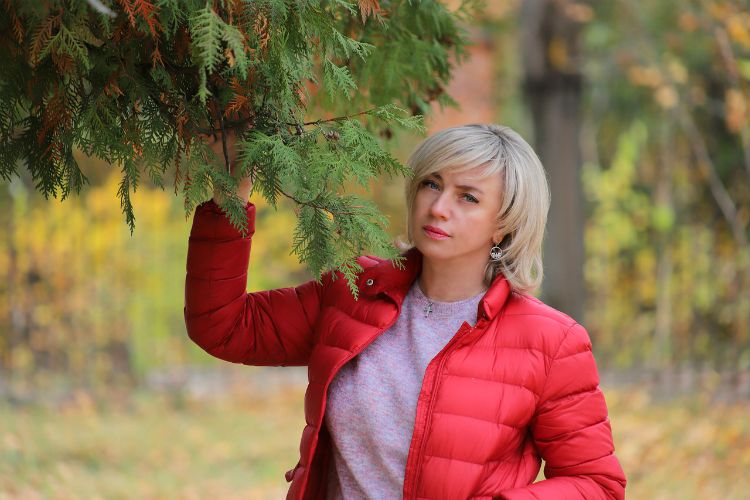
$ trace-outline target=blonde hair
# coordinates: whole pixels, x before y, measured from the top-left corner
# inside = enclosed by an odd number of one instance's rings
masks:
[[[488,261],[485,273],[485,283],[488,287],[498,274],[502,273],[514,290],[529,293],[538,288],[543,278],[542,255],[542,244],[550,201],[549,187],[545,171],[538,157],[530,145],[517,133],[509,127],[493,124],[471,124],[442,130],[422,141],[413,152],[407,162],[413,173],[406,186],[407,218],[407,241],[399,246],[403,249],[414,247],[410,215],[420,183],[428,176],[444,169],[460,172],[481,166],[486,166],[481,176],[502,175],[501,207],[497,217],[497,227],[504,235],[500,245],[503,250],[503,257],[499,262],[490,261],[488,248]]]

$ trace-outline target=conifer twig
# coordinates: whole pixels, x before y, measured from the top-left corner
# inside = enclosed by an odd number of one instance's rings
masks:
[[[221,136],[223,153],[228,172],[231,176],[231,165],[228,154],[226,140],[226,133],[224,125],[223,110],[222,112],[220,104],[218,104],[220,112]]]
[[[293,127],[305,126],[310,125],[317,125],[328,122],[334,122],[343,121],[359,116],[370,113],[370,112],[379,108],[374,107],[367,110],[357,113],[351,115],[341,116],[323,120],[324,119],[319,119],[314,121],[301,123],[284,123],[288,126]]]
[[[296,203],[300,205],[307,206],[317,209],[322,210],[334,215],[334,211],[322,205],[315,203],[318,197],[311,201],[307,202],[302,201],[280,189],[277,191],[284,196],[290,199]],[[335,213],[343,215],[349,215],[353,216],[357,213],[348,211],[339,211]],[[359,205],[351,205],[355,208],[363,208],[363,206]]]

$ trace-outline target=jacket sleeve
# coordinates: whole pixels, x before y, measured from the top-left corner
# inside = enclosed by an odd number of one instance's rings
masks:
[[[197,344],[211,355],[230,362],[258,365],[306,365],[312,348],[313,329],[320,307],[323,284],[313,280],[296,287],[247,293],[247,275],[252,238],[255,230],[255,206],[249,201],[246,206],[248,221],[248,236],[243,238],[212,199],[196,207],[188,245],[186,271],[184,316],[188,335]]]
[[[508,500],[547,499],[623,499],[626,482],[625,475],[615,454],[608,412],[603,394],[599,386],[599,377],[588,334],[582,326],[576,324],[569,328],[552,361],[536,413],[531,423],[531,433],[535,444],[545,463],[544,475],[546,479],[528,486],[504,491],[499,497]]]

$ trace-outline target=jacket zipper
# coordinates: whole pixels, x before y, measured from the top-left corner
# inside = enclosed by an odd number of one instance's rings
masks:
[[[430,393],[430,399],[424,419],[424,426],[420,440],[419,451],[416,457],[416,466],[411,486],[411,490],[408,494],[408,498],[415,498],[416,490],[419,479],[426,446],[426,437],[429,432],[429,428],[431,420],[430,417],[433,411],[436,393],[439,386],[441,372],[448,355],[460,338],[472,331],[476,327],[470,327],[461,334],[461,329],[438,355],[440,358],[436,371],[434,373],[434,379],[432,383],[432,389]]]
[[[397,312],[392,322],[380,330],[367,342],[354,352],[341,363],[334,367],[331,378],[327,382],[325,388],[322,410],[321,421],[320,425],[322,426],[327,404],[327,397],[329,385],[333,378],[344,365],[359,354],[384,332],[392,326],[399,318],[401,311],[401,305],[396,302]],[[307,472],[304,476],[301,490],[303,493],[303,497],[305,496],[309,477],[309,468],[311,464],[308,464]],[[312,456],[316,453],[313,449]],[[299,467],[299,461],[295,469]],[[317,442],[315,446],[317,449]]]

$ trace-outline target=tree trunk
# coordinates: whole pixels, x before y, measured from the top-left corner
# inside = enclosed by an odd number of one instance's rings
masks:
[[[582,190],[580,178],[581,150],[580,144],[582,80],[577,45],[579,25],[564,13],[568,2],[551,0],[527,0],[522,5],[522,56],[525,74],[524,90],[533,119],[535,147],[548,173],[552,198],[544,247],[545,277],[541,297],[550,305],[572,316],[579,321],[583,321],[585,291],[583,274],[584,256],[583,237],[584,215]]]
[[[661,227],[656,239],[657,249],[656,288],[656,304],[654,338],[651,353],[651,368],[656,370],[673,369],[674,349],[672,335],[672,280],[674,268],[672,252],[672,237],[673,231],[671,222],[668,227]],[[658,167],[658,174],[655,195],[655,204],[658,209],[674,213],[675,209],[672,196],[674,166],[676,162],[674,154],[675,146],[671,125],[665,123],[662,128],[661,151],[661,161]]]

